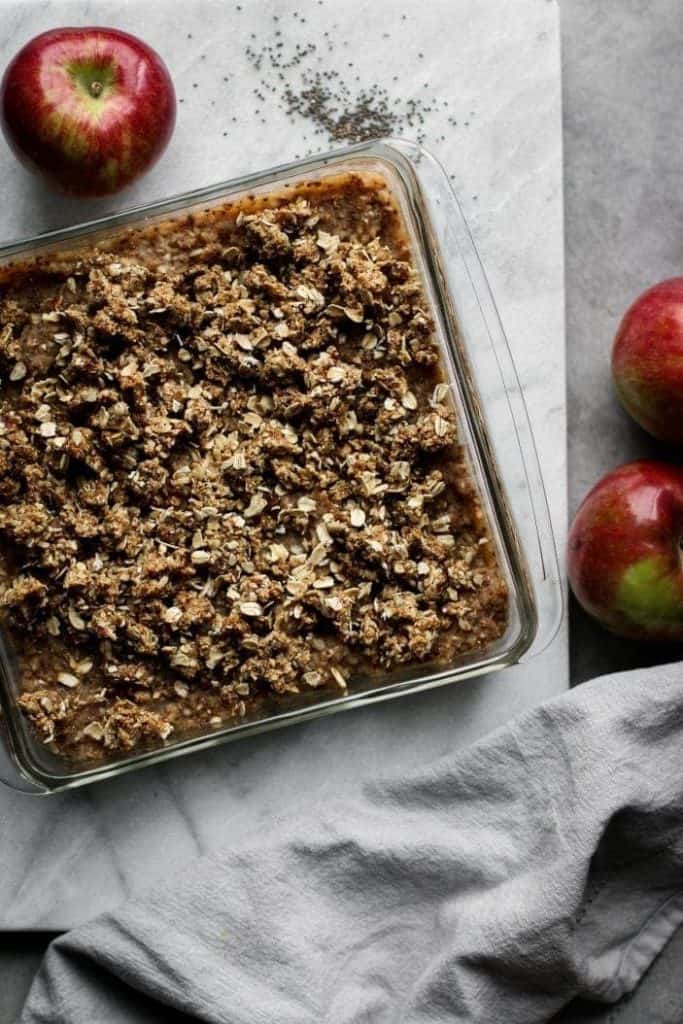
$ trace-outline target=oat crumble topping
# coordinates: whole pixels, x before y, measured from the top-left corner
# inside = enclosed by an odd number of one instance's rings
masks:
[[[492,643],[506,628],[507,594],[456,430],[456,421],[420,279],[412,262],[399,212],[381,177],[349,174],[120,233],[99,247],[44,255],[0,274],[0,607],[23,673],[20,706],[40,739],[68,761],[91,762],[338,694],[369,676],[423,662],[443,663]]]

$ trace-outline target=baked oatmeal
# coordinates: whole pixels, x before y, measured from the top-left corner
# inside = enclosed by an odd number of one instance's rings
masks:
[[[373,677],[420,663],[444,664],[490,646],[507,627],[507,591],[463,451],[425,296],[407,241],[401,214],[381,176],[347,173],[119,233],[96,245],[42,255],[0,271],[0,602],[4,624],[21,670],[20,706],[39,739],[69,763],[92,763],[343,694]]]

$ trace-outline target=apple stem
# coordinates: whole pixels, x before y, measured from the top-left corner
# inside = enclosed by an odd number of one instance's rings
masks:
[[[98,81],[94,81],[89,84],[89,89],[90,93],[94,98],[98,98],[102,93],[104,87],[102,83]]]

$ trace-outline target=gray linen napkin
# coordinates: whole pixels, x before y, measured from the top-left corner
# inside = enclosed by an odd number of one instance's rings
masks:
[[[577,995],[610,1003],[632,989],[683,919],[683,665],[670,666],[602,678],[521,716],[477,745],[428,765],[418,774],[377,781],[354,804],[328,803],[299,818],[274,820],[270,828],[220,855],[200,859],[181,874],[57,940],[50,949],[21,1016],[21,1024],[132,1024],[191,1019],[229,1024],[413,1024],[456,1022],[523,1024],[545,1021]]]

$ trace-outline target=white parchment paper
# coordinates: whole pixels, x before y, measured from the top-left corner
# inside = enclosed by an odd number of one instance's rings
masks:
[[[518,364],[536,436],[559,548],[563,548],[566,525],[565,400],[560,75],[557,7],[554,0],[427,0],[417,4],[387,0],[222,2],[218,0],[85,2],[12,0],[1,4],[0,66],[37,31],[65,24],[111,24],[141,35],[165,56],[181,99],[176,133],[165,156],[148,176],[118,197],[95,203],[59,199],[31,178],[0,141],[0,238],[8,240],[278,164],[322,143],[305,120],[287,117],[274,93],[258,100],[259,74],[244,54],[247,44],[259,48],[281,27],[286,40],[335,40],[332,52],[321,46],[322,66],[348,72],[360,87],[379,83],[402,101],[415,96],[448,100],[424,120],[425,143],[446,166],[469,218]],[[565,630],[534,662],[493,676],[224,747],[80,791],[40,800],[0,789],[0,928],[66,928],[119,901],[132,889],[253,827],[268,828],[269,814],[333,793],[347,795],[398,761],[408,768],[475,739],[520,710],[566,688],[568,678]]]

